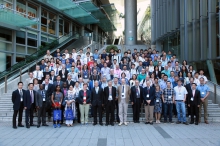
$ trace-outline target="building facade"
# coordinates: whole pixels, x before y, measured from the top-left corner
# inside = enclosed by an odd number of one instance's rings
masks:
[[[176,54],[180,61],[186,60],[192,64],[198,69],[203,68],[213,82],[217,82],[216,77],[220,80],[219,71],[219,66],[220,48],[219,43],[220,39],[219,34],[219,0],[151,0],[151,16],[152,44],[156,45],[156,49],[168,51],[169,50]]]

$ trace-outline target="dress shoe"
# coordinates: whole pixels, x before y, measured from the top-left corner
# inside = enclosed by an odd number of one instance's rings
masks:
[[[51,122],[51,117],[48,117],[48,122]]]
[[[28,125],[25,127],[29,129],[31,127]]]
[[[150,125],[153,125],[153,122],[150,122]]]
[[[127,122],[124,122],[124,125],[127,126],[128,125]]]
[[[106,123],[105,126],[108,126],[110,124]]]
[[[41,125],[44,126],[48,126],[50,125],[44,124]]]
[[[137,123],[137,121],[134,121],[134,123]]]
[[[114,123],[111,123],[111,126],[114,126]]]
[[[177,121],[176,124],[181,124],[181,122],[179,121]]]
[[[209,122],[207,121],[204,122],[207,124],[209,124]]]
[[[117,125],[121,126],[123,123],[121,122]]]
[[[41,127],[39,126],[41,125],[37,125],[37,128]]]
[[[13,129],[17,129],[17,126],[13,126]]]
[[[195,123],[191,121],[190,124],[194,124]]]
[[[151,122],[145,122],[145,124],[149,124]]]
[[[103,123],[99,123],[99,125],[103,126]]]
[[[136,123],[140,123],[140,121],[136,121]]]
[[[94,126],[98,124],[97,123],[93,123]]]
[[[24,125],[19,124],[18,127],[24,127]]]
[[[198,122],[196,122],[195,125],[198,125]]]
[[[188,123],[187,122],[183,122],[183,124],[188,125]]]
[[[30,124],[30,126],[37,126],[34,124]]]

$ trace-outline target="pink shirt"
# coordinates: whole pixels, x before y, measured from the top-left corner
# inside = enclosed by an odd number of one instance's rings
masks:
[[[114,69],[114,76],[120,78],[121,76],[121,69]]]

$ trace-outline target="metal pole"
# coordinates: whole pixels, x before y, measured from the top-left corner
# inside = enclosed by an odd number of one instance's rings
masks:
[[[214,84],[214,102],[216,105],[216,96],[217,98],[216,89],[216,84]]]
[[[20,81],[22,81],[22,75],[21,77],[22,73],[22,68],[20,68]]]
[[[7,76],[5,76],[5,93],[7,93]]]

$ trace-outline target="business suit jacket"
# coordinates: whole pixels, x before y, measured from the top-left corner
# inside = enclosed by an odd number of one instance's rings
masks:
[[[107,105],[110,103],[113,105],[115,104],[116,94],[116,89],[113,85],[112,88],[112,101],[111,102],[108,100],[109,96],[109,87],[108,86],[104,88],[104,104]]]
[[[83,104],[84,91],[82,90],[79,91],[79,96],[77,102],[78,100],[79,104]],[[91,102],[91,93],[88,89],[86,92],[86,104],[90,104]]]
[[[50,75],[50,81],[51,79],[53,83],[54,82],[56,81],[56,76],[53,77],[53,81],[51,76]]]
[[[58,81],[56,81],[52,84],[54,85],[54,90],[55,88],[58,84]],[[63,81],[60,81],[60,88],[63,88]]]
[[[160,66],[161,67],[158,66],[160,72],[161,70],[161,73],[164,69],[164,67]]]
[[[151,106],[155,105],[154,104],[155,94],[155,88],[154,87],[150,87],[149,93],[149,97],[147,97],[148,91],[148,87],[145,87],[143,90],[143,96],[144,104],[147,105],[148,105],[147,101],[145,100],[151,100],[150,105]]]
[[[125,92],[126,103],[129,103],[130,93],[130,87],[128,85],[124,85],[125,87],[126,94]],[[121,84],[118,88],[118,103],[122,102],[121,101],[122,91],[122,86]]]
[[[71,80],[69,84],[68,79],[66,82],[68,90],[71,84],[74,88],[75,82]]]
[[[31,108],[31,101],[30,90],[26,90],[25,94],[26,94],[24,97],[24,107],[28,107],[26,108],[29,109]],[[34,100],[33,104],[35,105],[36,101],[37,94],[36,96],[36,91],[33,90]]]
[[[131,89],[130,99],[132,103],[133,102],[136,103],[137,96],[136,91],[136,86],[132,86]],[[140,92],[139,90],[140,94],[140,98],[142,104],[143,101],[143,89],[140,85],[139,88]]]
[[[61,77],[61,81],[65,82],[67,79],[68,72],[65,68],[65,72],[64,73],[65,77],[63,78],[62,70],[59,71],[59,76]]]
[[[192,105],[196,105],[196,106],[200,105],[201,95],[200,96],[200,91],[199,90],[195,90],[194,100],[192,101],[191,102],[191,97],[193,97],[193,94],[191,89],[191,92],[188,92],[188,98],[187,96],[188,104]]]
[[[42,91],[45,93],[45,101],[49,101],[48,100],[48,98],[49,98],[46,91],[45,90],[40,90],[36,91],[36,104],[35,105],[39,107],[42,107],[43,103]],[[46,103],[47,103],[48,102],[46,102]]]
[[[46,95],[47,96],[51,96],[55,89],[55,86],[52,84],[48,84],[48,88],[46,92],[47,92]],[[44,90],[45,88],[45,84],[43,84]]]
[[[15,110],[19,110],[19,109],[21,105],[20,106],[21,99],[18,88],[17,90],[13,91],[12,96],[13,109]],[[24,101],[24,96],[26,96],[25,92],[26,94],[26,91],[22,89],[23,95],[23,99]]]
[[[98,92],[97,94],[95,88],[95,86],[91,91],[91,100],[92,106],[94,106],[99,105],[99,106],[103,104],[104,102],[103,91],[104,90],[99,87]]]
[[[161,78],[161,71],[158,71],[157,75],[156,72],[157,71],[153,71],[154,74],[156,78]]]

